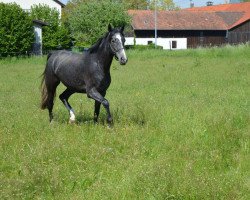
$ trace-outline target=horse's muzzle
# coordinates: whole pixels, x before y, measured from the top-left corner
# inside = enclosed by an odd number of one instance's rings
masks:
[[[120,64],[123,65],[125,65],[127,63],[128,59],[127,58],[123,58],[123,56],[120,60]]]

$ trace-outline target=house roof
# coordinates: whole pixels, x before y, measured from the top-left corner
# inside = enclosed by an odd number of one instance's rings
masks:
[[[65,4],[58,0],[53,0],[60,5],[62,6],[60,7],[65,7]]]
[[[160,30],[229,30],[249,20],[250,20],[250,1],[245,3],[229,4],[225,4],[213,6],[197,7],[185,9],[178,11],[157,11],[157,29]],[[131,17],[132,15],[132,25],[135,30],[154,30],[155,26],[154,11],[150,10],[129,10],[128,12]]]
[[[243,17],[245,13],[239,12],[208,12],[192,11],[192,12],[185,10],[179,11],[157,11],[157,29],[160,30],[228,30],[232,25]],[[132,25],[135,30],[155,30],[154,11],[150,10],[129,10],[128,12],[131,17],[132,15]]]
[[[244,13],[242,17],[234,23],[228,28],[230,29],[241,24],[242,23],[246,22],[246,21],[250,20],[250,2],[246,2],[244,3],[224,4],[212,6],[196,7],[185,9],[187,11],[191,11],[195,12],[200,11],[205,12],[203,11],[210,12],[216,12],[220,11],[225,12],[231,11],[229,12],[242,12]]]

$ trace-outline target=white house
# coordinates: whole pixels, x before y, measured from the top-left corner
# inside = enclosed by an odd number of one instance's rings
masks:
[[[54,8],[58,10],[60,14],[61,17],[62,8],[66,5],[64,4],[58,0],[0,0],[0,2],[5,3],[15,3],[19,5],[20,5],[20,7],[24,10],[28,11],[29,12],[31,8],[31,6],[36,5],[42,4],[47,5],[51,8]]]

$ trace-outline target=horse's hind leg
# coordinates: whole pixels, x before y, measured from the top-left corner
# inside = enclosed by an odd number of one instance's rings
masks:
[[[97,123],[98,121],[98,115],[99,117],[101,103],[95,100],[95,104],[94,117],[94,123]]]
[[[60,99],[63,103],[69,112],[70,116],[70,120],[69,121],[70,123],[74,123],[75,121],[75,116],[74,111],[68,101],[68,100],[71,95],[75,93],[75,92],[67,88],[59,97]]]
[[[56,77],[54,77],[52,78],[44,80],[46,81],[47,93],[47,106],[49,113],[49,118],[50,122],[51,122],[53,118],[53,114],[52,112],[54,104],[54,99],[56,91],[56,89],[60,82]]]

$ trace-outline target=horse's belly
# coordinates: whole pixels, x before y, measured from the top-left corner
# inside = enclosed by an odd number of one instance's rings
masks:
[[[66,87],[76,91],[77,92],[81,92],[85,93],[86,91],[86,85],[84,79],[83,81],[83,77],[78,74],[73,74],[70,76],[64,76],[59,73],[57,75],[60,80]]]

